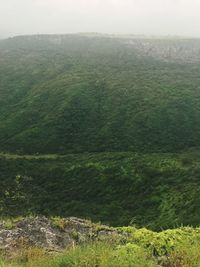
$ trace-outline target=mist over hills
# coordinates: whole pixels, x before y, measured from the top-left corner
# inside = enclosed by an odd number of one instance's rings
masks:
[[[67,153],[87,151],[91,152],[106,151],[123,151],[172,152],[187,148],[200,146],[200,79],[199,75],[200,59],[200,39],[158,39],[122,37],[115,38],[108,36],[80,34],[81,35],[45,35],[16,37],[0,41],[0,146],[3,151],[26,153]]]
[[[200,0],[148,0],[27,0],[0,0],[0,267],[158,267],[200,267],[200,35],[197,27],[200,23]]]

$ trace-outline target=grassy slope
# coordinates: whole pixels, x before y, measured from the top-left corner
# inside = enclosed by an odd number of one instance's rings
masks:
[[[200,173],[199,150],[193,150],[175,154],[141,154],[129,152],[72,154],[64,156],[49,155],[45,156],[28,156],[6,155],[0,157],[0,193],[1,215],[6,216],[15,216],[30,213],[67,216],[79,216],[91,218],[96,221],[100,221],[114,225],[128,225],[130,222],[150,227],[156,229],[172,227],[183,224],[186,225],[199,225],[200,219],[199,215],[200,199],[199,183]]]
[[[172,152],[181,149],[200,145],[200,118],[199,102],[200,98],[199,81],[199,59],[198,50],[200,40],[133,40],[116,38],[98,37],[89,38],[85,36],[71,35],[67,36],[45,36],[21,37],[0,41],[0,144],[1,150],[22,153],[60,153],[116,151],[140,151],[153,152],[168,151]]]

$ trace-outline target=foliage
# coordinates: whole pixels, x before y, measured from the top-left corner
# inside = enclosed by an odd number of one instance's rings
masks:
[[[198,226],[200,222],[200,193],[199,180],[200,176],[199,150],[190,150],[177,154],[137,154],[129,152],[113,153],[91,153],[65,155],[30,156],[4,155],[0,156],[0,214],[4,217],[40,214],[58,217],[76,216],[91,219],[97,222],[101,222],[115,226],[135,224],[158,230],[176,227],[182,225],[191,225]],[[62,225],[62,221],[58,218],[55,224]]]
[[[160,40],[102,37],[96,36],[90,37],[82,35],[52,36],[44,36],[18,37],[0,41],[0,148],[5,153],[0,153],[0,216],[5,217],[4,224],[8,230],[12,228],[18,216],[37,214],[53,216],[53,225],[64,230],[64,222],[59,216],[77,216],[89,218],[116,226],[133,225],[117,229],[128,234],[128,243],[118,246],[100,243],[76,247],[56,257],[47,257],[45,252],[37,248],[25,248],[13,257],[13,263],[7,260],[0,262],[0,266],[19,267],[66,267],[70,266],[85,267],[145,267],[156,266],[159,258],[166,260],[169,267],[199,267],[200,257],[199,251],[200,237],[200,228],[185,227],[157,232],[148,229],[160,230],[185,225],[200,226],[200,152],[199,65],[199,40]],[[138,229],[138,226],[149,227]]]
[[[64,230],[66,226],[65,220],[59,217],[52,217],[51,220],[52,218],[52,222],[53,226],[61,230]]]
[[[155,232],[145,229],[137,229],[133,227],[124,227],[117,230],[119,231],[128,233],[127,239],[123,244],[119,244],[111,242],[95,242],[87,244],[78,245],[59,253],[58,255],[49,255],[42,250],[35,248],[29,248],[23,249],[8,259],[4,258],[1,267],[12,267],[16,266],[21,267],[95,267],[153,267],[161,266],[174,267],[200,267],[200,229],[198,228],[185,227],[159,232]]]
[[[151,40],[126,38],[92,37],[78,35],[52,36],[42,36],[20,37],[12,38],[0,42],[0,150],[21,153],[60,153],[118,151],[172,152],[187,148],[200,146],[200,120],[199,100],[200,96],[199,83],[199,40]]]
[[[37,255],[37,251],[35,255],[35,249],[31,249],[25,254],[30,256],[24,261],[25,257],[22,257],[24,263],[26,267],[76,267],[74,266],[81,267],[130,267],[156,267],[155,261],[152,257],[145,252],[142,248],[132,244],[129,244],[115,248],[105,243],[95,243],[89,245],[73,248],[58,256],[46,258],[40,255],[41,253],[38,254],[38,260],[35,260],[34,256]],[[16,258],[11,261],[16,262]],[[19,266],[21,266],[19,260],[18,262]],[[10,266],[6,264],[5,267]]]
[[[154,232],[145,228],[137,229],[131,227],[125,228],[127,227],[118,228],[120,231],[129,233],[129,241],[133,243],[137,244],[148,250],[153,255],[157,257],[160,256],[167,256],[173,253],[180,251],[185,247],[185,249],[190,246],[194,246],[194,248],[200,245],[200,228],[184,227],[179,228],[175,229],[169,229],[164,231],[158,232]]]

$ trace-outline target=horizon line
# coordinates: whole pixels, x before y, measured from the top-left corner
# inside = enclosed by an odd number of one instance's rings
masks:
[[[96,36],[115,37],[124,37],[124,38],[128,37],[146,39],[200,39],[200,35],[198,38],[198,36],[170,35],[172,34],[165,35],[147,34],[127,33],[114,33],[94,32],[69,32],[67,33],[38,33],[24,34],[20,34],[12,35],[5,37],[0,37],[0,40],[13,39],[11,38],[24,37],[43,36],[58,36],[77,35],[81,35],[91,37]]]

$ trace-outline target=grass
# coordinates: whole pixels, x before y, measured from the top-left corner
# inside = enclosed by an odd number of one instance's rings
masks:
[[[45,154],[39,155],[41,154],[27,155],[29,154],[25,155],[21,155],[9,153],[6,153],[0,152],[0,157],[3,157],[7,159],[55,159],[64,157],[64,155],[54,154],[47,154],[43,155]]]
[[[192,243],[189,243],[181,246],[177,248],[170,254],[169,258],[169,262],[172,267],[176,267],[180,266],[187,267],[200,267],[200,244],[196,242]]]
[[[169,255],[161,257],[156,257],[147,249],[135,244],[130,243],[124,244],[126,245],[115,246],[108,243],[94,243],[86,245],[74,247],[56,256],[49,255],[40,249],[36,248],[30,248],[19,253],[12,258],[0,262],[0,267],[156,267],[160,266],[175,267],[200,267],[200,244],[196,243],[192,244],[183,244],[172,251]]]
[[[20,252],[16,258],[16,256],[12,259],[12,263],[1,262],[0,267],[53,267],[127,267],[131,266],[136,267],[152,267],[156,266],[156,261],[151,257],[149,253],[142,248],[136,245],[132,244],[128,244],[123,246],[119,246],[115,247],[108,243],[95,243],[87,245],[75,247],[65,252],[60,255],[54,257],[45,255],[39,250],[35,248]]]
[[[50,254],[42,249],[34,247],[22,247],[10,255],[4,255],[3,259],[0,263],[0,267],[159,267],[200,267],[200,228],[195,228],[187,227],[170,230],[166,230],[158,233],[145,229],[146,228],[138,229],[131,227],[126,227],[122,228],[119,228],[119,231],[128,233],[127,239],[122,243],[110,241],[99,242],[95,241],[88,244],[76,245],[62,252],[55,254]]]

